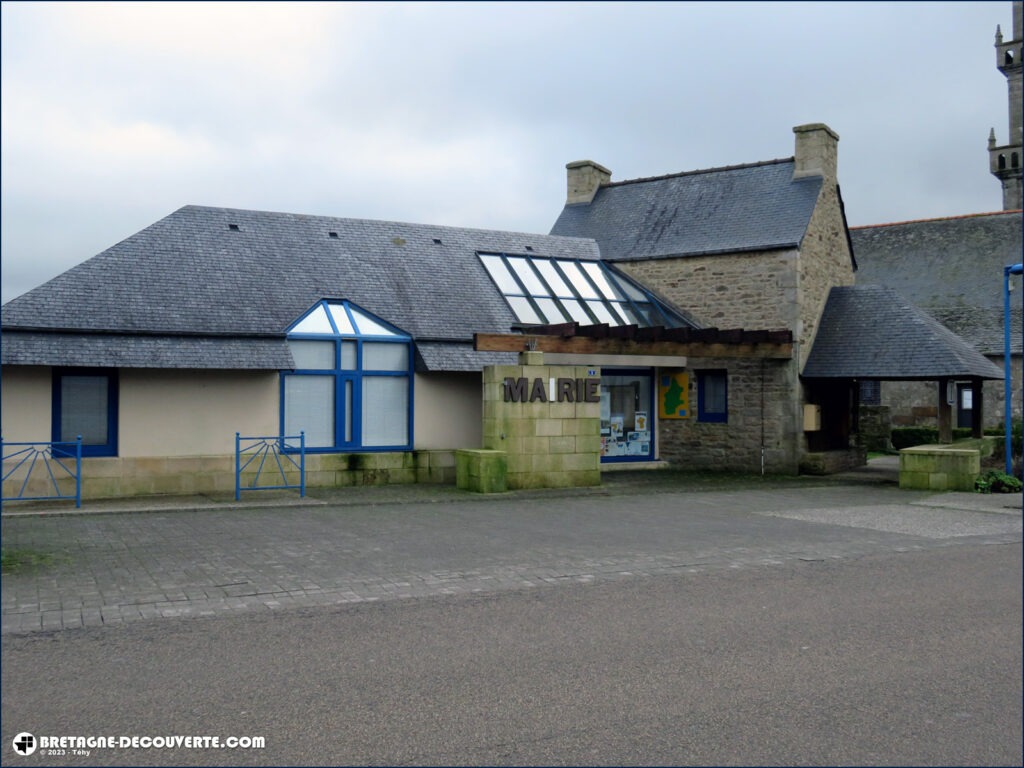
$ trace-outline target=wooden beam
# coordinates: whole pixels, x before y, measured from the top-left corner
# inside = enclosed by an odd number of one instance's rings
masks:
[[[531,349],[544,352],[579,354],[656,355],[671,356],[772,359],[792,359],[794,345],[790,342],[741,342],[737,343],[692,341],[682,342],[663,340],[635,340],[611,338],[569,337],[546,335],[476,333],[474,337],[474,350],[481,351],[520,352]]]

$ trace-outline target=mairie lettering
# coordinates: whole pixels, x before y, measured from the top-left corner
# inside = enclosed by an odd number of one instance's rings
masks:
[[[592,403],[600,401],[599,391],[600,378],[562,378],[552,379],[553,389],[545,379],[538,377],[531,381],[525,377],[506,377],[503,386],[503,402],[583,402]]]

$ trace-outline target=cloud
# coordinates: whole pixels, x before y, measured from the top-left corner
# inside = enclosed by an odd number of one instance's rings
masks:
[[[839,176],[852,225],[998,209],[1000,188],[988,173],[984,141],[991,125],[1006,139],[1006,82],[995,68],[992,38],[996,23],[1010,23],[1010,3],[435,3],[5,3],[0,6],[3,195],[3,298],[9,299],[187,203],[546,232],[564,201],[565,162],[589,157],[613,169],[615,180],[785,157],[793,153],[793,125],[825,121],[841,135]]]

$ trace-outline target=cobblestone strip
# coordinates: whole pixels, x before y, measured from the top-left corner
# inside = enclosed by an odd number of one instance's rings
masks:
[[[212,586],[207,590],[189,589],[167,595],[141,594],[134,598],[122,591],[116,601],[87,605],[81,596],[71,592],[56,599],[3,605],[2,634],[19,634],[104,626],[151,619],[218,615],[228,613],[333,606],[381,601],[550,587],[568,583],[588,583],[675,574],[697,574],[713,570],[769,567],[793,561],[819,561],[850,558],[883,552],[906,552],[953,545],[958,541],[902,537],[896,540],[876,540],[800,548],[792,550],[748,547],[671,555],[641,555],[538,565],[534,563],[490,568],[399,574],[388,577],[358,577],[343,586],[324,588],[310,583],[300,588],[261,589],[249,583],[233,583],[230,595],[223,586]],[[1020,542],[1020,535],[1010,534],[972,537],[972,543],[990,545]]]

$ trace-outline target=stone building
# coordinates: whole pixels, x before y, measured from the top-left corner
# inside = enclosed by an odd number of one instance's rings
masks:
[[[990,171],[1000,180],[1003,194],[1003,210],[1020,210],[1022,206],[1022,165],[1024,158],[1022,151],[1022,65],[1024,30],[1022,30],[1024,13],[1021,0],[1015,0],[1012,4],[1012,38],[1006,41],[998,24],[995,35],[996,67],[1007,79],[1009,113],[1008,143],[998,147],[994,128],[990,130],[988,145],[989,149]]]
[[[1021,212],[1022,144],[1022,1],[1012,2],[1012,37],[1007,41],[998,25],[995,36],[996,68],[1007,78],[1009,129],[1007,144],[997,146],[995,128],[990,131],[988,143],[989,169],[1001,184],[1003,211],[851,228],[851,236],[858,265],[857,285],[889,285],[949,328],[1002,369],[1004,358],[1003,268],[1022,261],[1022,216]],[[957,426],[972,427],[970,409],[976,393],[969,381],[954,382],[949,392],[939,392],[936,383],[868,382],[864,385],[863,399],[888,406],[893,426],[936,425],[939,403],[951,395],[955,400]],[[1011,365],[1013,382],[1021,382],[1021,302],[1011,302]],[[985,426],[996,426],[1004,420],[1005,389],[1002,385],[984,388]],[[1020,386],[1011,407],[1016,419],[1021,416]]]
[[[725,380],[730,416],[724,424],[692,419],[667,422],[662,427],[661,456],[680,466],[715,467],[726,461],[742,469],[797,472],[808,448],[804,439],[803,406],[807,401],[799,376],[831,287],[854,283],[854,265],[837,179],[838,136],[823,123],[796,127],[793,158],[613,183],[609,170],[593,162],[569,163],[567,205],[551,230],[553,234],[596,239],[603,258],[681,308],[706,327],[786,329],[793,334],[793,358],[786,360],[701,358],[688,360],[694,399],[699,399],[703,371],[714,371]],[[845,452],[850,446],[844,435],[837,444],[817,446]]]

